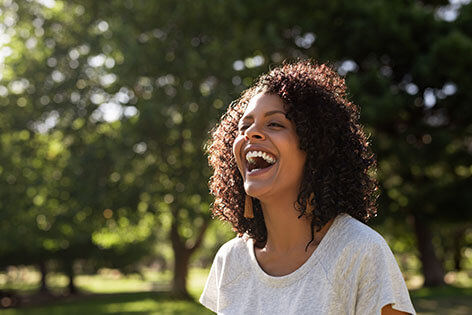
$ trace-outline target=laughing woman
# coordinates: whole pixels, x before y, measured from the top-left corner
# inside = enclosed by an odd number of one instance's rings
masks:
[[[301,61],[294,63],[287,63],[262,76],[231,105],[213,132],[208,146],[209,162],[214,171],[209,186],[215,198],[213,214],[223,220],[230,222],[238,236],[221,247],[215,258],[200,302],[212,311],[225,314],[415,314],[407,289],[396,261],[384,239],[364,223],[376,213],[377,184],[372,174],[375,170],[375,160],[358,120],[359,110],[346,96],[344,81],[329,67],[308,61]]]

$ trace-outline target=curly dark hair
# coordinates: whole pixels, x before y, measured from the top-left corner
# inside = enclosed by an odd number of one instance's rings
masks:
[[[251,98],[260,93],[268,93],[278,95],[283,101],[287,111],[287,118],[294,122],[301,149],[308,153],[300,190],[294,207],[300,212],[299,218],[304,216],[311,221],[311,240],[307,245],[314,241],[314,228],[318,231],[331,219],[342,213],[346,213],[363,222],[376,215],[377,209],[376,205],[378,184],[374,176],[376,162],[367,138],[359,122],[359,108],[347,99],[345,82],[332,68],[324,64],[320,65],[311,60],[299,60],[294,62],[286,62],[258,78],[253,86],[244,91],[240,98],[231,103],[226,112],[213,130],[207,148],[209,164],[214,171],[209,183],[210,191],[215,197],[212,211],[214,216],[230,223],[239,236],[246,234],[260,244],[266,242],[267,232],[260,203],[254,198],[254,218],[244,218],[245,193],[242,178],[233,155],[233,143],[238,133],[238,124]],[[313,211],[306,211],[309,203]]]

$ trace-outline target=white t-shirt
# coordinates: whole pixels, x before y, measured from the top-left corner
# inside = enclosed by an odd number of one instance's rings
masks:
[[[277,277],[269,275],[259,266],[254,251],[254,240],[237,237],[224,244],[219,250],[215,258],[200,301],[204,306],[219,314],[231,315],[236,314],[267,314],[271,315],[308,314],[380,314],[383,306],[391,304],[394,309],[415,314],[403,277],[392,253],[382,236],[366,225],[346,214],[340,214],[336,218],[318,247],[302,266],[288,275]]]

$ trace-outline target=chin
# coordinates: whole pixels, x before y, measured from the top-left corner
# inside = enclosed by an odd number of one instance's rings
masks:
[[[251,197],[259,199],[264,196],[268,194],[270,192],[270,188],[265,185],[259,185],[255,183],[245,183],[244,185],[244,189],[247,195],[251,196]]]

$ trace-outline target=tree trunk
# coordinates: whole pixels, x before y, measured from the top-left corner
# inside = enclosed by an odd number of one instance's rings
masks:
[[[49,293],[49,289],[48,289],[46,280],[47,274],[47,270],[46,265],[44,261],[40,261],[39,263],[39,267],[41,275],[41,282],[40,289],[40,293]]]
[[[74,277],[75,277],[73,268],[74,264],[74,260],[67,260],[69,261],[65,261],[65,266],[66,274],[69,279],[68,288],[69,294],[73,295],[78,293],[77,289],[74,282]]]
[[[437,256],[432,241],[432,235],[427,222],[424,218],[414,215],[414,227],[418,245],[418,249],[420,253],[420,259],[422,263],[422,268],[425,281],[424,282],[424,287],[430,287],[444,285],[444,270],[442,266],[440,261]]]
[[[464,244],[465,233],[465,229],[463,228],[459,228],[454,232],[453,239],[453,248],[454,270],[457,271],[461,271],[462,269],[461,263],[462,255],[462,248]]]
[[[188,271],[190,255],[190,251],[184,249],[174,250],[174,273],[173,277],[172,290],[173,296],[185,299],[190,298],[189,294],[186,287],[187,281]]]
[[[208,226],[207,220],[201,227],[195,242],[191,247],[186,245],[186,240],[181,238],[178,232],[178,223],[176,217],[178,216],[174,216],[171,227],[170,235],[174,256],[174,272],[171,293],[174,297],[184,299],[189,299],[191,298],[186,288],[190,257],[193,253],[201,244],[203,237]]]

